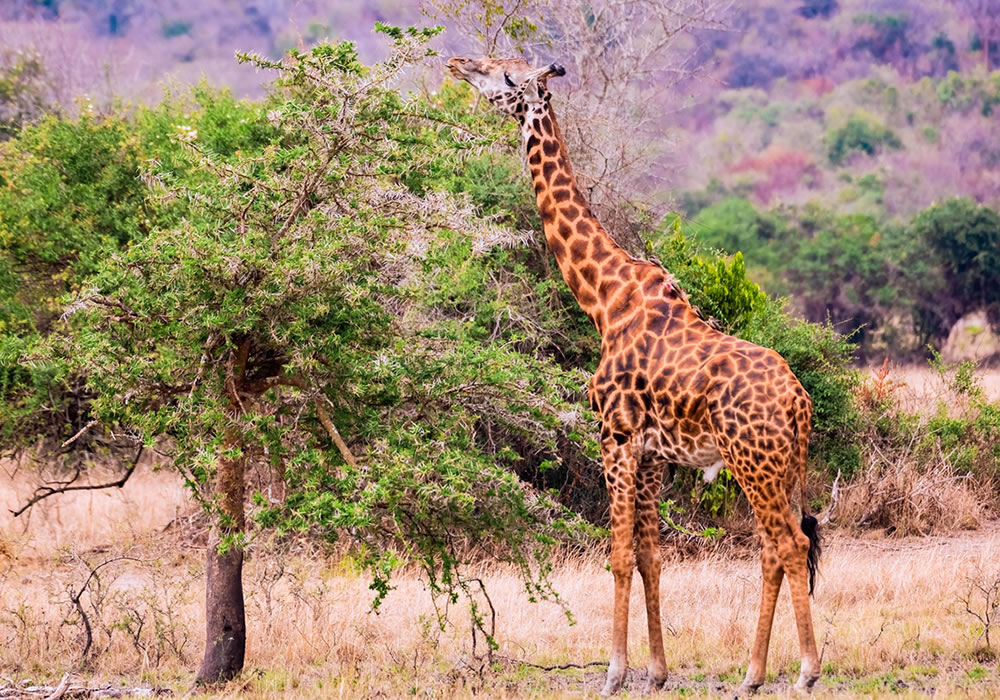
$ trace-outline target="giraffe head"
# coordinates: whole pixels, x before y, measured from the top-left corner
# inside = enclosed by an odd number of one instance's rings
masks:
[[[523,122],[525,115],[546,104],[552,95],[547,88],[548,77],[565,75],[565,68],[554,63],[542,68],[534,68],[521,58],[499,59],[486,58],[472,59],[461,57],[453,57],[448,60],[448,69],[453,76],[469,83],[486,99],[502,112]]]

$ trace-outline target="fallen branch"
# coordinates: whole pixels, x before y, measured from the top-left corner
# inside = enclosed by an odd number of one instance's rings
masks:
[[[603,661],[595,661],[582,664],[576,664],[570,663],[559,665],[546,666],[507,657],[500,655],[496,655],[495,658],[503,660],[520,665],[541,670],[549,671],[575,669],[584,669],[592,667],[607,667],[609,664]]]
[[[19,516],[39,502],[53,495],[74,491],[97,490],[116,487],[122,488],[134,472],[145,447],[141,444],[131,464],[121,478],[115,481],[101,484],[67,485],[55,488],[48,486],[37,486],[35,493],[24,506],[17,510],[10,510],[14,518]]]
[[[8,679],[6,685],[0,685],[0,699],[23,699],[34,698],[40,700],[57,700],[63,698],[85,699],[96,698],[124,698],[168,696],[174,694],[170,689],[157,687],[131,687],[114,686],[110,683],[105,683],[99,686],[91,686],[84,684],[70,683],[66,674],[58,686],[46,685],[36,685],[27,681],[17,684]]]

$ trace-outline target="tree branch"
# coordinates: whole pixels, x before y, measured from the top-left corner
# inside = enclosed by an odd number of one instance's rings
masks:
[[[121,478],[115,481],[102,484],[70,485],[54,488],[47,486],[39,486],[26,504],[16,511],[10,510],[14,518],[19,516],[39,502],[53,495],[74,491],[97,490],[116,487],[122,488],[134,472],[145,447],[141,445],[130,465]]]

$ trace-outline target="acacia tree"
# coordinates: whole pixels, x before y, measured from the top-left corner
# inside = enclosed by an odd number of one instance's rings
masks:
[[[531,596],[549,596],[547,550],[557,535],[580,531],[551,500],[523,486],[506,465],[512,439],[556,459],[557,441],[569,439],[584,378],[542,359],[472,340],[423,314],[419,289],[438,239],[495,237],[496,225],[480,218],[468,202],[432,188],[434,172],[455,171],[464,151],[488,146],[493,137],[417,110],[391,87],[408,67],[424,58],[432,31],[380,27],[395,46],[385,63],[364,67],[351,44],[324,45],[278,62],[245,55],[242,59],[279,75],[267,112],[277,135],[262,151],[226,160],[210,152],[192,129],[178,129],[176,138],[187,144],[186,156],[153,164],[146,176],[165,210],[177,211],[80,282],[81,289],[52,333],[18,358],[24,366],[59,361],[64,375],[85,378],[91,427],[166,445],[174,465],[215,520],[207,551],[206,650],[197,681],[207,684],[234,677],[243,666],[246,633],[242,588],[243,551],[259,527],[314,531],[329,538],[348,537],[359,560],[372,570],[376,605],[388,591],[390,573],[401,561],[416,562],[427,574],[432,592],[473,597],[473,623],[481,626],[473,584],[461,574],[460,558],[479,548],[519,566]],[[264,473],[282,485],[279,496],[251,487],[252,475]]]

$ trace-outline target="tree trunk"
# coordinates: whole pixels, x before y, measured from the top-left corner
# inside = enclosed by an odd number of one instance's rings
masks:
[[[214,525],[209,538],[206,557],[206,642],[204,658],[196,679],[197,684],[211,684],[230,680],[242,671],[245,653],[246,632],[242,577],[243,551],[239,546],[230,546],[224,554],[220,554],[218,547],[224,535],[242,533],[244,526],[243,500],[244,496],[244,459],[219,458],[216,491],[226,523]],[[238,448],[236,441],[227,439],[226,448]]]
[[[231,680],[242,671],[245,657],[246,629],[242,577],[243,551],[239,546],[229,546],[225,553],[219,553],[219,545],[227,535],[238,535],[244,531],[245,459],[242,455],[242,441],[235,429],[229,429],[225,435],[222,454],[218,460],[214,495],[221,511],[218,521],[213,524],[206,552],[206,643],[203,661],[196,677],[196,684],[207,685]],[[243,384],[250,341],[244,340],[235,355],[231,355],[227,373],[233,413],[238,418],[243,412],[243,406],[239,398],[238,388]],[[233,453],[240,455],[231,459]]]
[[[213,525],[208,544],[206,558],[206,642],[204,658],[196,679],[197,684],[211,684],[232,679],[242,671],[245,652],[246,632],[242,577],[243,550],[236,546],[230,546],[224,554],[219,553],[218,547],[224,535],[242,533],[244,525],[243,501],[244,495],[244,459],[219,458],[216,491],[226,523]],[[236,441],[227,439],[226,448],[238,448]]]

